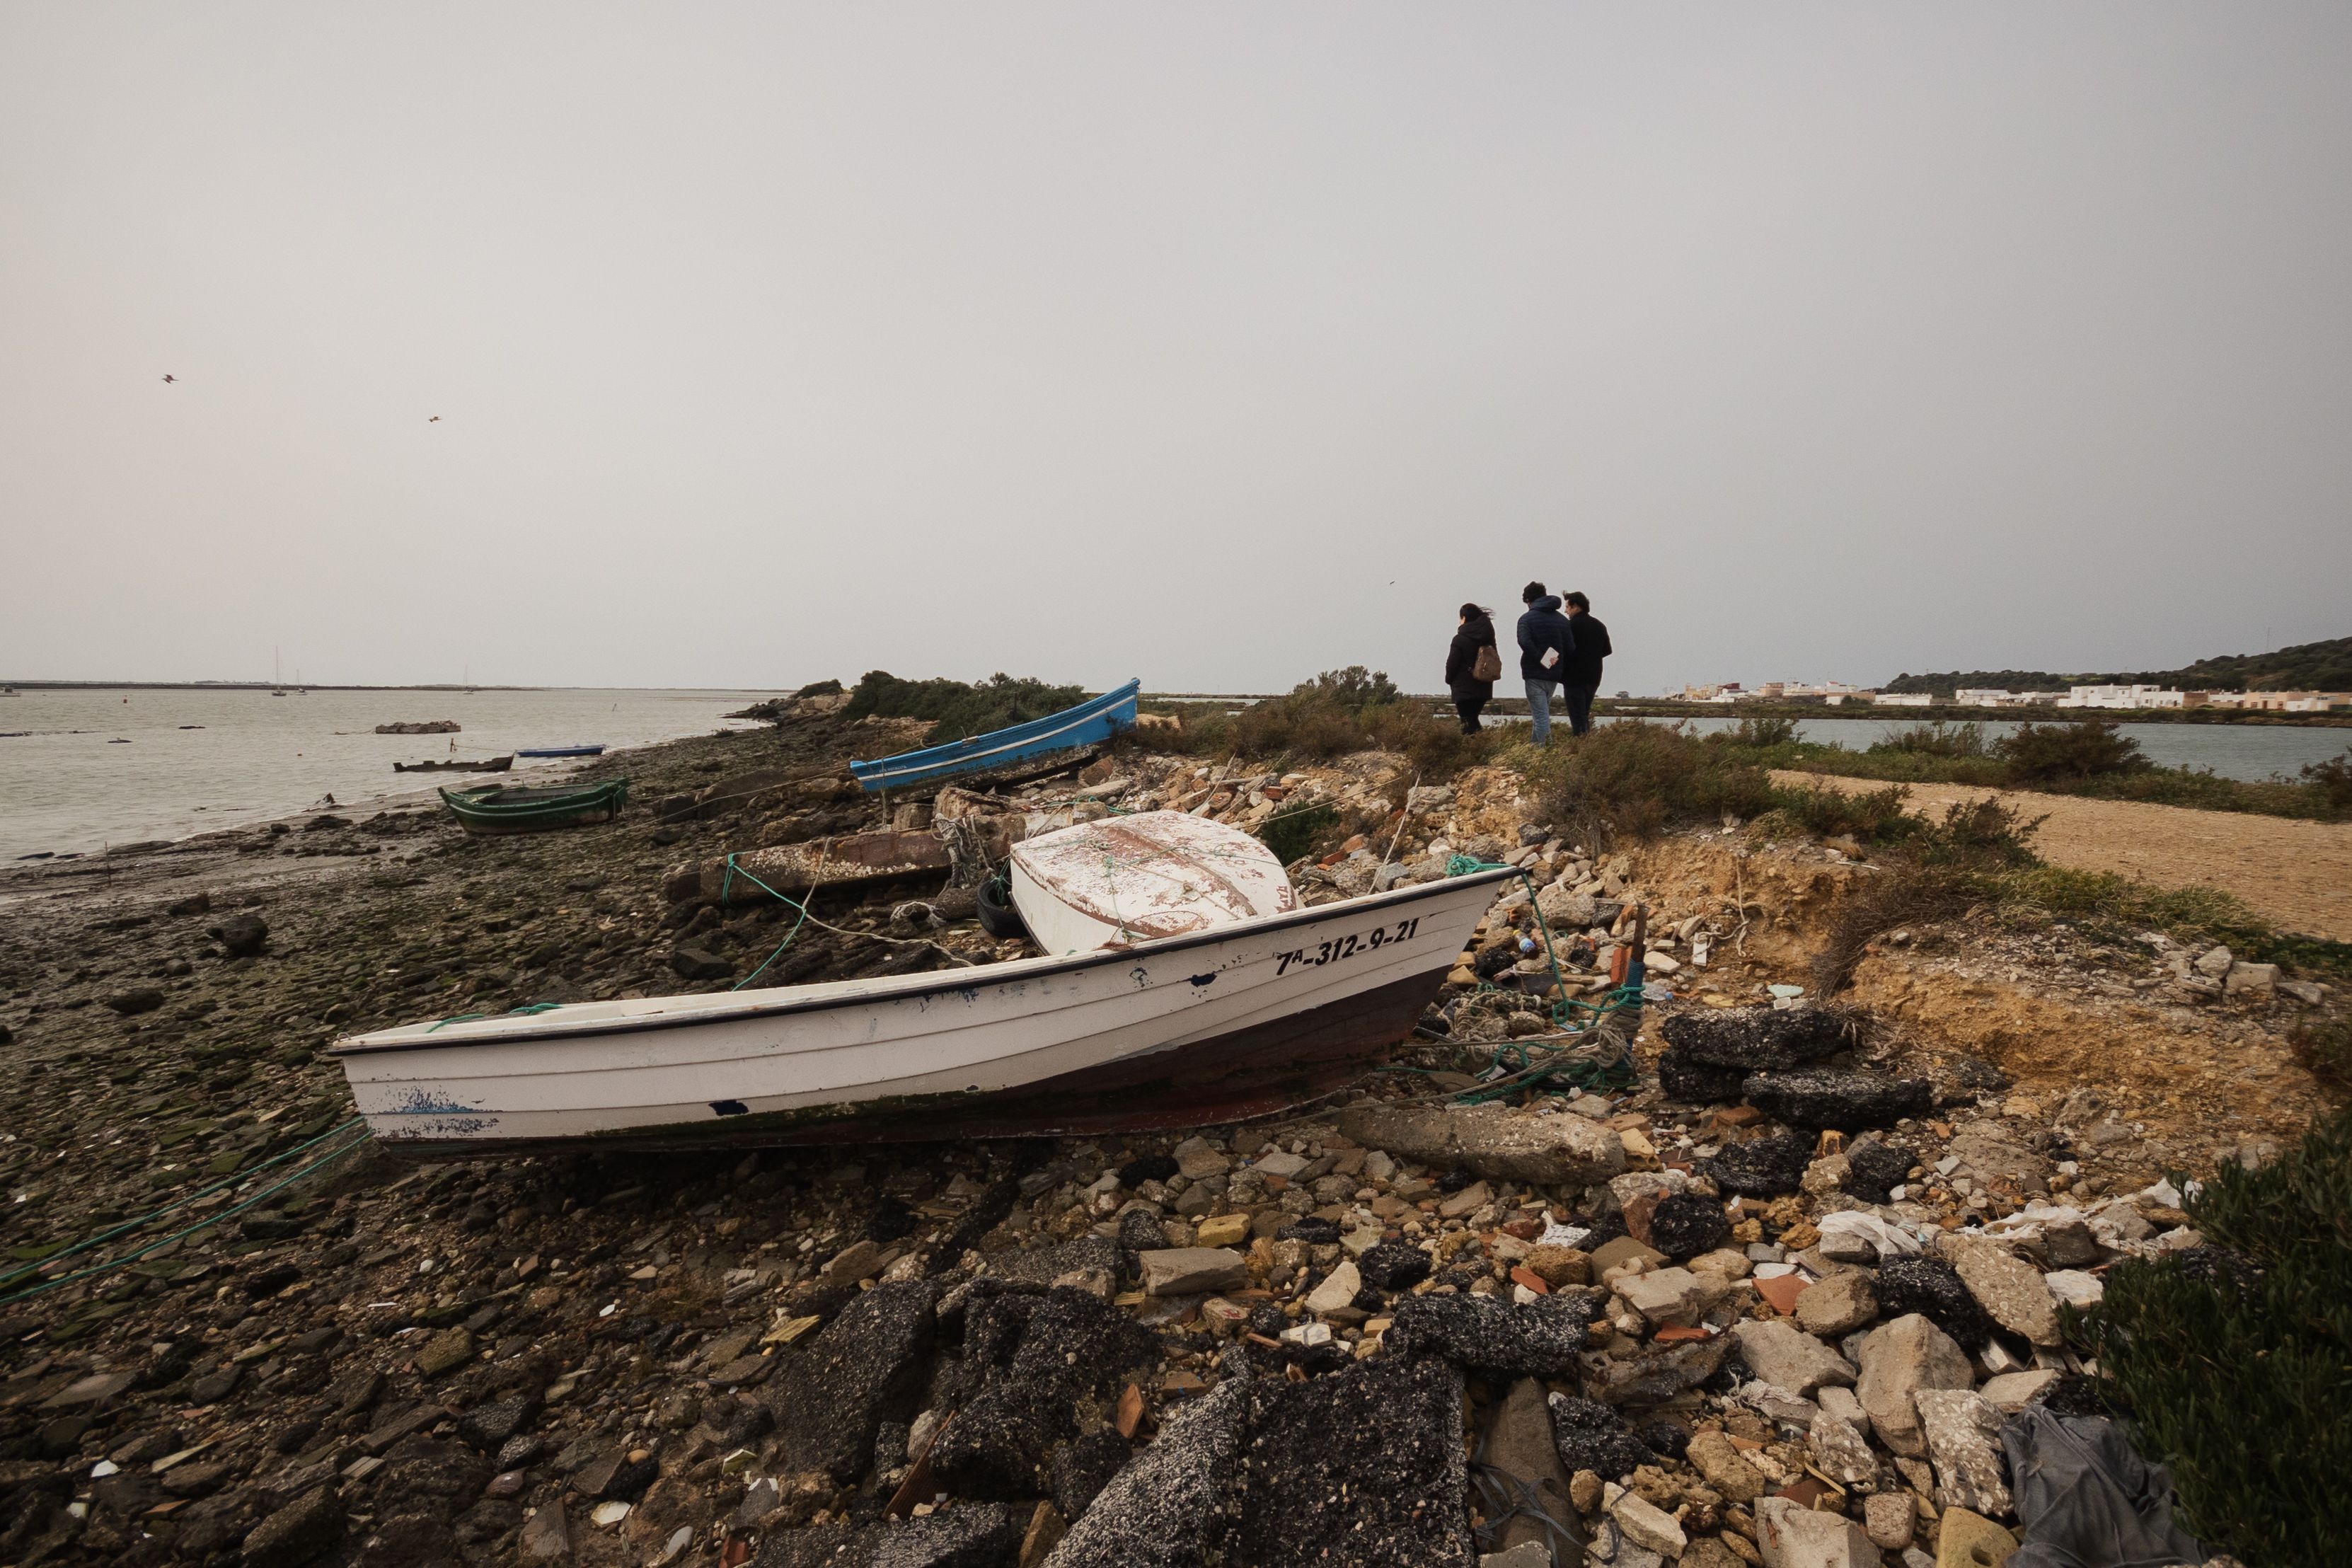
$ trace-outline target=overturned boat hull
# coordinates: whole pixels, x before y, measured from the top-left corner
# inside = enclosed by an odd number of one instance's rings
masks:
[[[385,1030],[336,1044],[359,1109],[386,1147],[425,1158],[597,1144],[676,1148],[1092,1133],[1202,1125],[1275,1111],[1341,1088],[1410,1031],[1508,873],[1496,870],[1106,952],[824,985],[563,1006],[544,1013]]]

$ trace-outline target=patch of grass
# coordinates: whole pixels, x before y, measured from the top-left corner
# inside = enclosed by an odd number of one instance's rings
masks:
[[[2352,1111],[2315,1127],[2298,1148],[2257,1172],[2228,1163],[2184,1205],[2210,1247],[2153,1261],[2127,1259],[2107,1273],[2104,1303],[2068,1324],[2137,1418],[2142,1449],[2171,1465],[2181,1524],[2212,1550],[2274,1568],[2352,1563],[2352,1489],[2314,1482],[2352,1469]]]
[[[1580,740],[1535,754],[1525,767],[1531,791],[1540,798],[1550,821],[1597,837],[1612,833],[1635,838],[1652,837],[1676,821],[1711,820],[1727,814],[1750,817],[1772,806],[1773,794],[1765,771],[1736,748],[1707,743],[1681,727],[1625,721],[1600,726]]]
[[[999,673],[977,684],[941,679],[907,681],[883,671],[870,671],[859,680],[842,716],[852,721],[871,715],[938,721],[926,743],[940,743],[1040,718],[1084,701],[1087,694],[1081,686],[1059,686]]]
[[[2299,1022],[2289,1033],[2289,1043],[2300,1063],[2317,1079],[2338,1091],[2352,1090],[2352,1017],[2322,1018]]]
[[[1768,831],[1776,826],[1822,837],[1845,837],[1864,844],[1883,845],[1895,843],[1915,831],[1922,820],[1906,811],[1908,791],[1903,784],[1890,784],[1879,790],[1847,792],[1815,784],[1794,788],[1775,788],[1773,811],[1759,820],[1759,828]]]
[[[2352,984],[2352,943],[2281,931],[2231,894],[2208,887],[2162,889],[2116,874],[2037,864],[2007,874],[1990,891],[2011,919],[2041,920],[2064,918],[2080,922],[2088,933],[2108,942],[2129,942],[2142,931],[2157,931],[2186,945],[2226,944],[2242,960],[2279,963],[2293,972]]]
[[[1255,835],[1286,867],[1307,856],[1317,847],[1318,841],[1340,825],[1340,814],[1329,805],[1318,804],[1274,813],[1255,831]]]
[[[1871,942],[1903,926],[1948,920],[1993,898],[2001,878],[2037,864],[2030,842],[2042,819],[2029,818],[1994,798],[1948,806],[1940,820],[1912,818],[1916,825],[1902,836],[1879,868],[1853,888],[1832,919],[1828,939],[1812,963],[1817,992],[1827,996],[1845,987]]]
[[[1799,724],[1795,719],[1778,716],[1757,715],[1743,718],[1735,729],[1722,733],[1728,743],[1749,749],[1772,749],[1789,745],[1799,741]]]

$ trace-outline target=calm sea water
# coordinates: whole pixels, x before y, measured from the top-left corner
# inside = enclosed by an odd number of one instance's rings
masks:
[[[2189,766],[2236,780],[2261,781],[2275,777],[2298,778],[2300,768],[2341,755],[2352,745],[2352,729],[2252,724],[2190,724],[2141,723],[2118,725],[2120,732],[2137,741],[2146,755],[2159,766]],[[1916,718],[1801,720],[1800,739],[1862,752],[1892,732],[1916,726]],[[1684,720],[1659,718],[1643,721],[1657,723],[1685,723],[1700,734],[1738,728],[1737,718],[1705,717]],[[1986,721],[1983,726],[1990,739],[2012,732],[2015,721]],[[1488,716],[1486,724],[1526,724],[1526,717]],[[1561,710],[1554,708],[1555,729],[1565,727]]]
[[[315,691],[276,697],[266,690],[90,689],[26,691],[0,699],[0,864],[39,851],[90,853],[112,843],[172,838],[304,810],[331,797],[341,808],[373,810],[389,798],[427,792],[436,784],[495,781],[500,774],[395,774],[392,763],[437,758],[485,759],[527,748],[596,742],[616,750],[731,727],[721,716],[771,692],[656,690]],[[377,723],[446,720],[463,726],[455,735],[375,735]],[[508,778],[549,782],[579,764],[518,760]]]

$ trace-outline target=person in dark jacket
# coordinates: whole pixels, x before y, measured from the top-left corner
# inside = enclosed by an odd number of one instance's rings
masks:
[[[1573,735],[1581,736],[1591,730],[1591,704],[1601,683],[1603,660],[1613,652],[1606,626],[1591,615],[1588,597],[1580,592],[1572,592],[1564,596],[1568,617],[1573,637],[1573,650],[1563,662],[1562,682]]]
[[[1548,744],[1550,733],[1550,703],[1555,684],[1559,681],[1575,647],[1574,634],[1567,618],[1560,614],[1561,600],[1549,594],[1541,582],[1530,582],[1523,591],[1523,603],[1528,606],[1517,624],[1522,678],[1532,717],[1531,739],[1538,745]]]
[[[1477,672],[1480,650],[1496,648],[1496,639],[1490,611],[1475,604],[1465,603],[1459,609],[1459,628],[1452,640],[1445,666],[1445,680],[1465,734],[1480,733],[1480,712],[1493,695],[1494,681],[1480,678]],[[1489,668],[1500,668],[1498,656]]]

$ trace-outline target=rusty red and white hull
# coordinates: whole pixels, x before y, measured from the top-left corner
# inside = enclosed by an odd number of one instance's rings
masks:
[[[679,1147],[1090,1132],[1203,1124],[1275,1110],[1340,1088],[1411,1029],[1510,872],[1496,869],[1099,952],[828,984],[566,1005],[539,1014],[408,1026],[347,1038],[335,1045],[360,1110],[386,1145],[432,1156],[583,1142]]]

